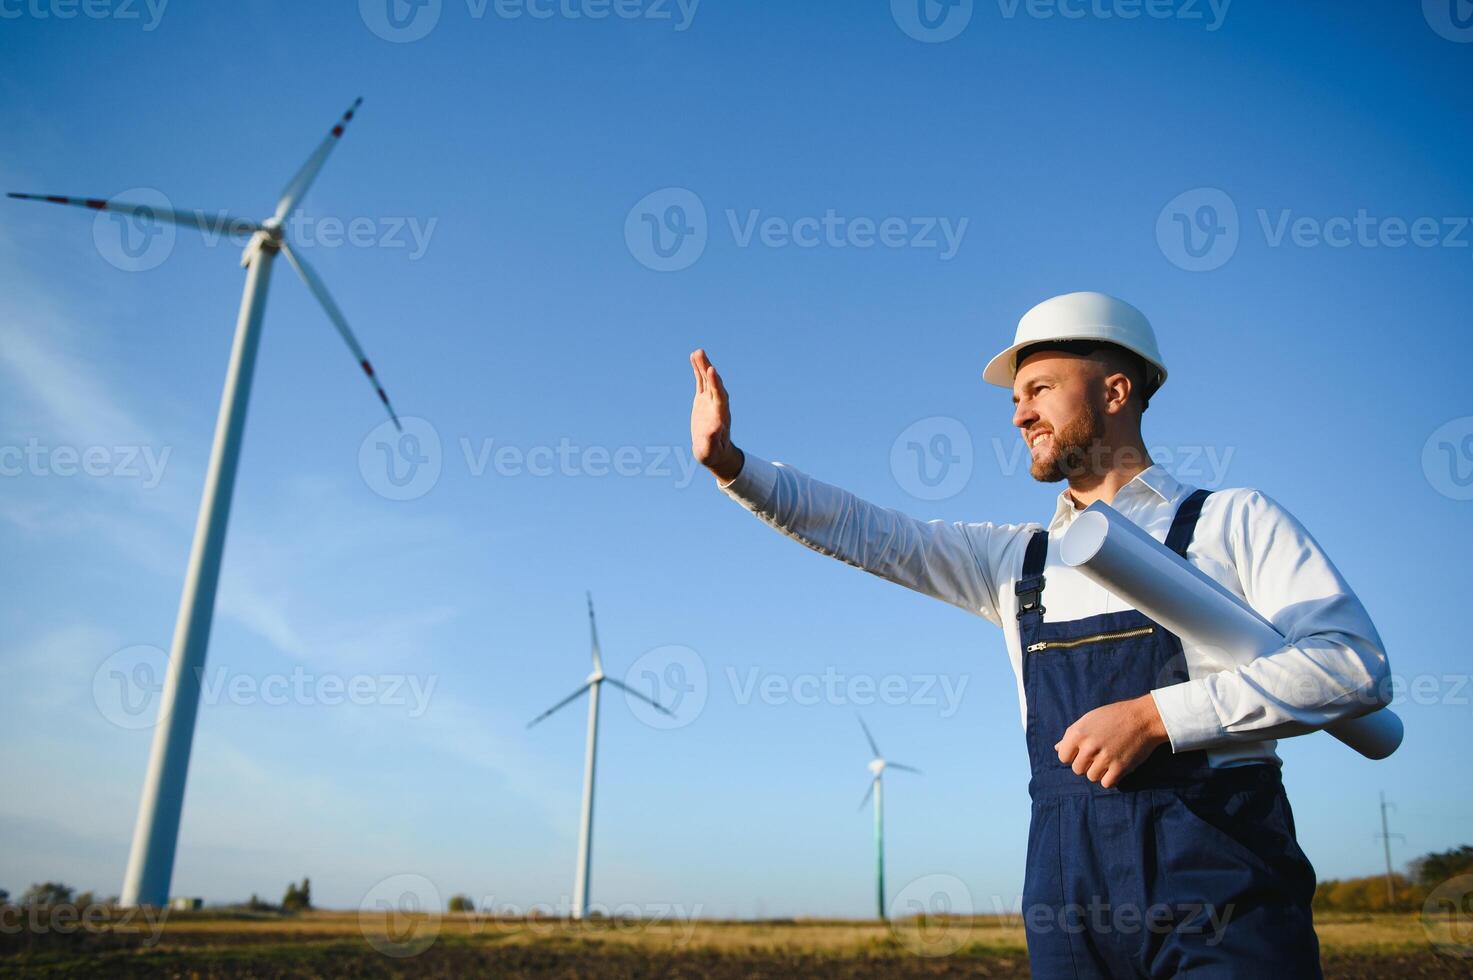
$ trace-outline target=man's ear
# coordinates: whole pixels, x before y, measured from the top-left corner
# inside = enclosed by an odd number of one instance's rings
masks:
[[[1124,372],[1114,372],[1105,375],[1103,379],[1105,402],[1104,409],[1107,414],[1116,414],[1124,410],[1128,404],[1133,387],[1131,380],[1128,374]]]

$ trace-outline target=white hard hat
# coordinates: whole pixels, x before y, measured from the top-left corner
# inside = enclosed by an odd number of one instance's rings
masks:
[[[983,380],[989,383],[1011,389],[1017,367],[1016,356],[1021,349],[1045,341],[1085,340],[1115,344],[1141,356],[1154,371],[1147,383],[1152,390],[1159,388],[1167,374],[1149,321],[1137,308],[1121,300],[1098,292],[1075,292],[1050,298],[1033,307],[1020,319],[1012,346],[995,356],[984,369]]]

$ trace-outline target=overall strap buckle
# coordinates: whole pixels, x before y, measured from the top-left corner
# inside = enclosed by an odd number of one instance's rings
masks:
[[[1043,572],[1046,556],[1048,531],[1035,531],[1030,539],[1026,548],[1022,572],[1015,586],[1015,594],[1018,598],[1017,620],[1022,621],[1027,615],[1036,614],[1041,618],[1045,610],[1041,600],[1046,580]]]
[[[1035,578],[1019,581],[1015,588],[1015,594],[1019,597],[1017,618],[1020,622],[1025,616],[1035,612],[1041,615],[1046,611],[1041,602],[1041,597],[1044,585],[1044,577],[1040,575]]]

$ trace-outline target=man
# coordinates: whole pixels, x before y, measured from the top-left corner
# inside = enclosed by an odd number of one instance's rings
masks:
[[[729,401],[723,381],[701,349],[690,355],[697,384],[691,419],[693,453],[731,497],[769,524],[812,549],[982,616],[1005,629],[1030,757],[1032,813],[1023,901],[1032,971],[1037,977],[1318,977],[1318,946],[1310,912],[1315,873],[1297,844],[1271,733],[1283,724],[1323,725],[1382,706],[1388,659],[1366,611],[1317,543],[1290,514],[1263,493],[1243,488],[1210,493],[1182,485],[1151,460],[1141,435],[1141,415],[1167,375],[1150,323],[1135,307],[1100,293],[1072,293],[1041,302],[1020,319],[1014,343],[987,364],[983,379],[1013,390],[1014,423],[1029,448],[1034,479],[1067,484],[1047,525],[921,522],[742,451],[731,442]],[[1283,648],[1234,669],[1225,668],[1059,561],[1056,543],[1080,510],[1102,499],[1258,610],[1289,640]]]

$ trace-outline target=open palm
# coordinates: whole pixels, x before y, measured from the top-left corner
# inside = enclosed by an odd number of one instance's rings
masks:
[[[692,452],[696,460],[709,469],[723,482],[733,479],[741,470],[742,454],[730,441],[731,418],[728,395],[721,378],[702,348],[690,354],[690,361],[695,377],[696,385],[691,414],[691,430]]]

